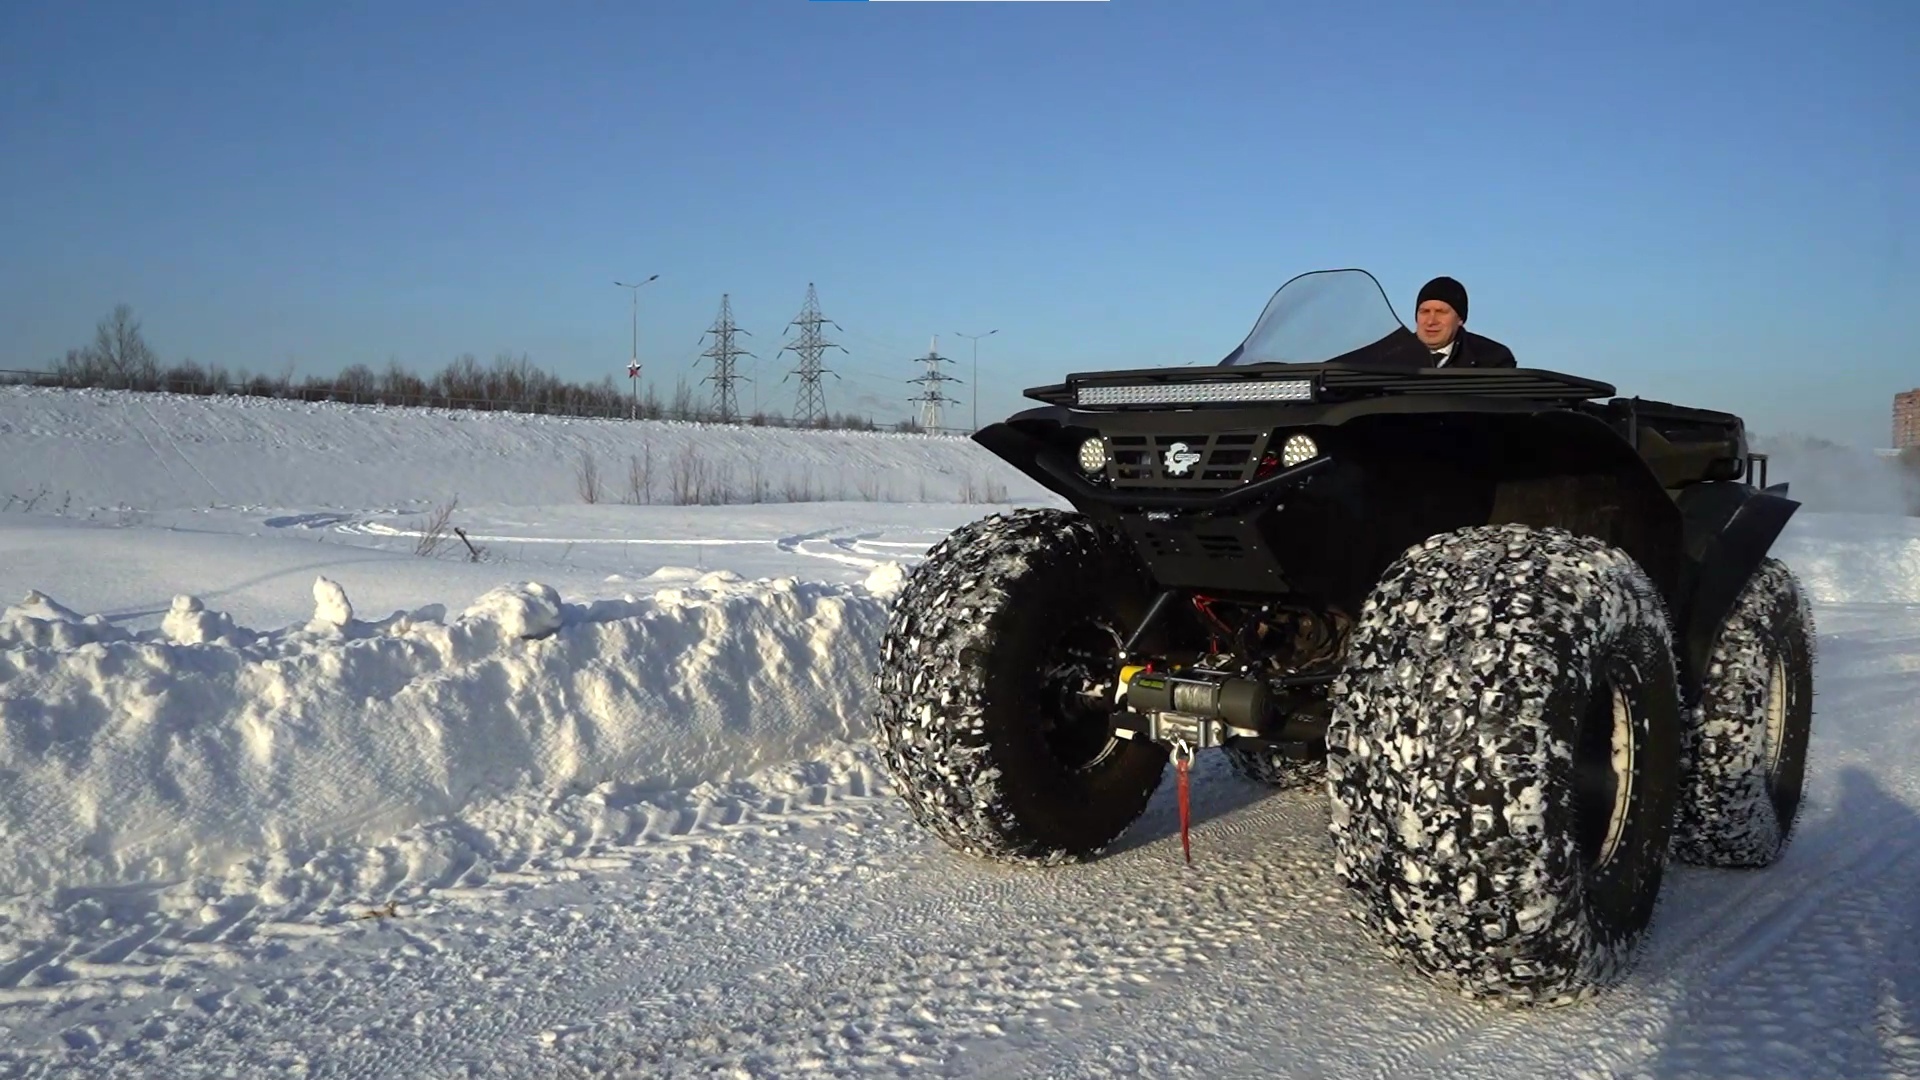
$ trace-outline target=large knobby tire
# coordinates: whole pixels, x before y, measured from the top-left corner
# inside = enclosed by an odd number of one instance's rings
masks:
[[[1705,672],[1700,700],[1683,732],[1680,797],[1674,843],[1674,856],[1690,864],[1720,867],[1765,867],[1783,852],[1799,812],[1811,731],[1815,640],[1814,619],[1807,599],[1787,565],[1771,558],[1764,561],[1746,585],[1716,639]]]
[[[1119,649],[1151,604],[1152,588],[1122,537],[1077,514],[1047,509],[992,516],[962,527],[930,551],[895,599],[881,652],[876,713],[877,741],[886,768],[917,821],[960,852],[1010,862],[1058,863],[1095,857],[1139,817],[1164,775],[1167,751],[1144,740],[1114,739],[1109,725],[1117,688]]]
[[[1471,999],[1525,1005],[1565,1004],[1588,996],[1626,971],[1656,903],[1669,847],[1676,794],[1680,715],[1671,630],[1663,602],[1642,569],[1629,556],[1596,540],[1557,530],[1510,525],[1469,528],[1431,538],[1404,553],[1383,575],[1365,605],[1336,695],[1327,744],[1335,872],[1351,892],[1356,916],[1395,958]]]

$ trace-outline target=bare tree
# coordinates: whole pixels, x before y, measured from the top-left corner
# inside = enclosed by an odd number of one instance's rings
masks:
[[[158,372],[158,357],[144,339],[140,323],[128,304],[117,304],[112,314],[98,323],[93,348],[110,377],[124,379],[130,384],[151,384]]]
[[[576,471],[577,486],[579,493],[585,502],[592,504],[599,503],[601,496],[601,488],[595,460],[591,452],[582,450],[581,462]]]
[[[375,394],[378,383],[378,376],[366,365],[357,363],[347,367],[335,378],[333,388],[336,394],[357,399],[371,397]]]
[[[140,324],[129,305],[122,303],[97,323],[94,341],[86,347],[70,350],[56,368],[62,376],[83,383],[97,383],[128,388],[153,385],[158,380],[159,364],[157,355],[144,339]]]
[[[434,508],[423,524],[422,530],[416,542],[415,554],[424,557],[432,557],[437,554],[446,537],[452,515],[458,503],[456,496],[448,502]]]
[[[687,421],[699,419],[698,410],[694,403],[692,389],[686,382],[683,376],[677,380],[672,404],[667,414],[674,420]]]
[[[647,438],[643,443],[642,455],[630,455],[627,492],[624,501],[630,505],[643,503],[651,504],[653,485],[651,441]]]
[[[693,442],[689,441],[682,445],[672,464],[669,479],[671,501],[676,505],[697,505],[705,501],[709,480],[706,462],[698,453]]]

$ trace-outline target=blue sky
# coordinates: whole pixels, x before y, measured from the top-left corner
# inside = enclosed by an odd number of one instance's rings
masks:
[[[1081,368],[1217,361],[1244,335],[1274,287],[1299,270],[1359,264],[1380,276],[1404,319],[1426,277],[1449,272],[1471,289],[1471,328],[1509,343],[1524,365],[1587,373],[1643,396],[1739,410],[1758,431],[1800,431],[1868,446],[1886,443],[1891,393],[1919,385],[1920,6],[1889,3],[1280,3],[1270,0],[852,4],[783,0],[645,0],[624,4],[18,3],[0,9],[0,367],[39,367],[85,339],[115,302],[132,303],[162,355],[275,373],[400,360],[420,370],[512,350],[573,378],[625,377],[630,301],[612,280],[662,275],[641,292],[641,353],[653,379],[700,378],[695,358],[724,291],[758,358],[760,402],[790,408],[792,353],[775,357],[812,281],[851,355],[830,352],[829,406],[904,417],[916,356],[936,333],[964,379],[971,347],[954,333],[1000,330],[981,347],[982,420],[1022,407],[1019,391]]]

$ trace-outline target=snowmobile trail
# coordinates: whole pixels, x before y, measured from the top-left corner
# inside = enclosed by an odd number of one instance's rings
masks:
[[[632,1076],[1198,1076],[1433,1077],[1471,1075],[1920,1076],[1920,795],[1906,709],[1888,696],[1911,666],[1920,621],[1912,608],[1855,608],[1823,614],[1821,698],[1807,802],[1793,847],[1768,871],[1674,869],[1641,964],[1625,984],[1581,1007],[1535,1012],[1476,1007],[1392,966],[1351,922],[1330,866],[1326,800],[1318,791],[1270,793],[1204,757],[1195,773],[1194,865],[1182,863],[1170,781],[1116,850],[1090,865],[1016,870],[955,855],[914,824],[864,749],[693,792],[630,798],[608,788],[554,800],[547,845],[501,857],[455,822],[442,844],[323,854],[305,868],[259,866],[173,894],[127,890],[51,898],[41,934],[6,926],[21,951],[0,959],[0,1073],[39,1076],[274,1074]],[[379,869],[377,889],[328,886],[330,865],[354,860]],[[360,918],[393,899],[391,917]]]

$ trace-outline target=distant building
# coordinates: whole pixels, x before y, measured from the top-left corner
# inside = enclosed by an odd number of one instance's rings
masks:
[[[1893,411],[1892,447],[1897,450],[1920,446],[1920,388],[1895,395]]]

